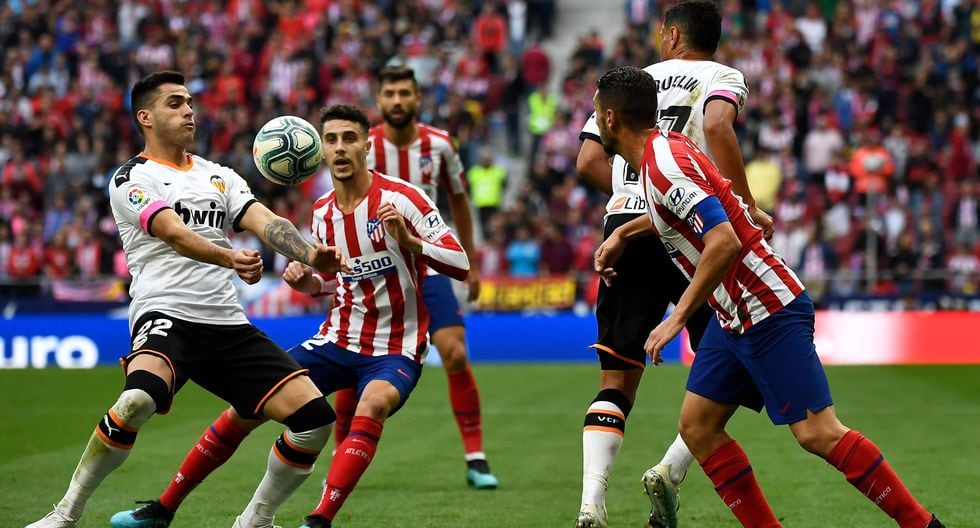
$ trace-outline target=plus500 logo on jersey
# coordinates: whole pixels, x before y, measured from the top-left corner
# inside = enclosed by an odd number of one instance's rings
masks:
[[[341,272],[337,275],[345,282],[351,282],[375,278],[395,271],[396,267],[392,255],[387,251],[376,253],[353,258],[350,263],[351,271],[348,273]]]

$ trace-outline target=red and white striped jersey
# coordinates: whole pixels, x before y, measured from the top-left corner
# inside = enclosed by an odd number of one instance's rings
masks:
[[[694,207],[709,196],[716,196],[742,245],[739,256],[707,301],[715,310],[723,328],[734,333],[741,333],[787,305],[804,291],[804,286],[795,274],[764,240],[761,229],[752,222],[746,206],[739,196],[731,191],[731,182],[724,178],[703,152],[686,137],[678,133],[657,130],[648,138],[642,160],[641,174],[651,222],[674,262],[690,280],[693,276],[704,248],[701,237],[704,226],[702,217]]]
[[[437,202],[438,186],[442,185],[448,193],[455,195],[466,193],[465,176],[460,156],[448,132],[422,123],[417,124],[419,135],[409,146],[400,148],[384,136],[383,125],[378,125],[369,130],[369,141],[373,144],[368,153],[367,162],[368,168],[409,182],[423,190],[433,202]]]
[[[335,300],[319,333],[335,344],[352,352],[367,355],[401,354],[421,363],[424,359],[423,345],[427,338],[429,317],[422,300],[422,282],[427,266],[458,280],[465,279],[470,266],[460,244],[433,204],[419,188],[372,170],[373,179],[367,194],[350,214],[343,214],[336,205],[335,191],[330,191],[315,202],[313,207],[312,234],[322,243],[340,248],[351,268],[349,273],[340,272],[333,276],[324,276],[326,285],[336,285]],[[407,228],[422,240],[422,254],[417,256],[400,246],[396,239],[387,232],[376,211],[383,203],[392,203],[405,219]]]

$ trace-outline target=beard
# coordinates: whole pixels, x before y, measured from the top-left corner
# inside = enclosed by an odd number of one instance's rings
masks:
[[[397,129],[402,129],[413,123],[417,113],[414,109],[410,111],[406,109],[401,117],[394,117],[390,112],[382,112],[384,121],[391,126]]]
[[[605,153],[611,156],[619,154],[616,149],[617,145],[613,138],[608,137],[600,135],[601,144]]]

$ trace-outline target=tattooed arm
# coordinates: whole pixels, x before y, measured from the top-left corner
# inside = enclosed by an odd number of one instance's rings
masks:
[[[269,247],[292,260],[298,261],[311,266],[321,272],[326,273],[335,273],[345,266],[342,255],[336,247],[329,247],[321,244],[313,245],[306,241],[291,222],[275,214],[266,207],[260,203],[253,203],[247,210],[239,222],[239,226],[254,233]]]

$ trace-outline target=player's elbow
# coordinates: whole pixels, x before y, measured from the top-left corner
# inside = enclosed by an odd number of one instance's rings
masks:
[[[710,140],[722,137],[730,132],[735,133],[731,123],[717,116],[712,118],[705,116],[702,128],[706,139],[710,141]]]
[[[732,232],[732,236],[720,237],[717,244],[718,251],[723,257],[725,261],[729,264],[733,263],[736,260],[742,249],[742,245],[739,239]]]

